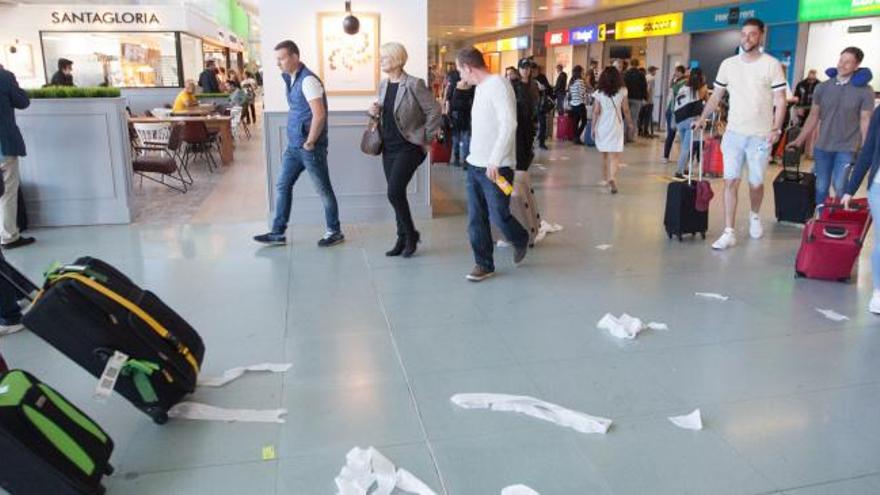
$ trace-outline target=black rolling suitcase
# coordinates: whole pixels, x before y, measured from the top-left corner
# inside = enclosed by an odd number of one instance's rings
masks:
[[[803,150],[799,148],[786,147],[783,154],[783,168],[774,180],[773,184],[775,201],[776,220],[803,224],[812,217],[816,206],[815,199],[816,176],[811,173],[802,173],[800,169],[801,157]],[[787,130],[785,142],[790,142],[797,138],[800,131],[799,127],[792,127]]]
[[[108,462],[114,447],[112,439],[96,423],[57,392],[24,371],[15,370],[0,374],[0,484],[0,488],[14,495],[48,494],[53,495],[103,494],[105,490],[101,483],[103,476],[112,474],[113,468]]]
[[[201,338],[192,327],[151,292],[140,289],[124,275],[108,264],[96,259],[86,257],[76,260],[75,264],[56,268],[48,273],[44,287],[23,321],[24,325],[97,377],[101,377],[110,358],[118,352],[127,356],[114,389],[160,424],[167,421],[167,410],[196,389],[198,373],[204,356],[204,346]]]
[[[669,240],[676,236],[681,242],[683,235],[690,234],[695,236],[699,233],[704,240],[708,229],[708,211],[699,211],[696,206],[697,192],[699,185],[703,180],[703,166],[702,153],[696,154],[691,152],[687,181],[674,181],[668,184],[666,202],[664,223]],[[695,142],[702,145],[702,130],[693,130],[692,135],[691,150],[694,149],[694,135],[700,135],[700,139]],[[693,180],[693,163],[698,162],[699,176],[698,180]]]

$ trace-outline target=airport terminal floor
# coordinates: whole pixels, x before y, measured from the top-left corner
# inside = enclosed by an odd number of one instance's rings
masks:
[[[520,267],[513,266],[511,249],[496,248],[498,276],[477,285],[464,280],[473,263],[467,239],[462,170],[434,165],[435,196],[442,199],[434,219],[416,221],[424,239],[414,259],[385,258],[395,233],[393,224],[344,224],[346,243],[325,250],[314,245],[323,228],[294,225],[288,246],[261,248],[250,237],[265,228],[264,221],[241,223],[220,216],[204,222],[36,230],[39,243],[6,256],[35,280],[52,260],[68,261],[85,254],[103,258],[155,293],[191,322],[206,341],[205,375],[252,363],[293,363],[287,373],[249,374],[221,388],[199,388],[192,400],[228,408],[287,409],[285,424],[173,420],[159,427],[117,395],[102,403],[91,399],[97,380],[28,331],[1,338],[3,352],[10,365],[28,370],[62,390],[108,431],[119,447],[113,458],[116,473],[104,481],[110,494],[329,494],[350,448],[372,446],[442,495],[498,494],[505,486],[522,483],[544,494],[829,494],[880,493],[880,320],[865,310],[871,294],[869,242],[851,284],[795,279],[792,262],[803,230],[774,222],[772,187],[763,206],[766,238],[750,241],[741,221],[738,246],[723,252],[710,251],[709,242],[721,232],[720,182],[715,180],[708,239],[668,240],[661,224],[667,177],[673,166],[659,164],[659,142],[643,141],[627,148],[617,196],[596,185],[600,178],[599,153],[577,145],[553,143],[530,170],[543,218],[565,227],[534,248]],[[449,400],[456,393],[522,394],[614,421],[607,434],[586,434],[516,413],[460,409]],[[596,326],[605,313],[630,315],[668,325],[668,330],[646,330],[634,340],[618,340]],[[679,429],[666,418],[698,409],[702,411],[703,431]],[[838,323],[816,310],[830,309],[850,318]],[[696,291],[730,296],[726,301],[696,297]],[[746,219],[746,191],[742,191],[740,219]]]

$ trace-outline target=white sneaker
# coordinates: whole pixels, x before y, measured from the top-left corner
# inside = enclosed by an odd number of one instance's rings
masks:
[[[714,242],[711,247],[716,250],[725,250],[736,245],[736,241],[735,232],[733,229],[727,228],[724,232],[719,239]]]
[[[499,239],[495,245],[499,248],[507,248],[512,246],[513,245],[509,242],[505,240],[501,239]]]
[[[875,314],[880,315],[880,291],[876,290],[873,293],[873,295],[868,307],[869,312]]]
[[[749,231],[751,239],[760,239],[763,235],[763,229],[761,220],[759,214],[754,212],[750,212],[750,226]]]
[[[17,324],[13,325],[0,325],[0,336],[10,335],[20,331],[24,329],[24,326],[21,324]]]
[[[670,161],[668,157],[664,157],[662,158],[661,159],[661,163],[666,164],[668,164]]]

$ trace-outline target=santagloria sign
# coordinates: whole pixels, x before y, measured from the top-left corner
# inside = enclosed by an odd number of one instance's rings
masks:
[[[52,24],[160,24],[159,20],[155,13],[112,12],[51,12]]]

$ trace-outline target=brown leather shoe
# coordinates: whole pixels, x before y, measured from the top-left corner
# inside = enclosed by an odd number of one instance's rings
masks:
[[[483,268],[478,265],[476,265],[472,271],[466,276],[467,280],[474,282],[480,282],[494,275],[494,271],[490,271]]]

